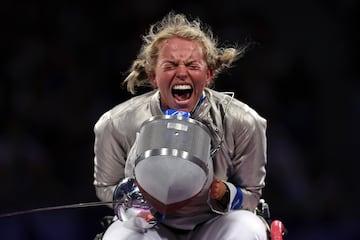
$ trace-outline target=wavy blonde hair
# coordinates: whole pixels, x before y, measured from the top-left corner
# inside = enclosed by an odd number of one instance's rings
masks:
[[[147,34],[143,36],[143,44],[137,57],[128,71],[128,75],[123,83],[127,85],[127,90],[133,94],[137,93],[136,92],[135,88],[142,86],[151,86],[151,81],[149,76],[154,73],[156,64],[158,57],[160,45],[164,40],[177,37],[198,41],[202,47],[205,60],[208,66],[208,68],[214,71],[213,81],[216,76],[225,69],[231,67],[233,62],[244,54],[248,46],[243,46],[242,48],[232,47],[222,48],[218,47],[218,43],[209,27],[206,27],[199,19],[189,20],[184,14],[175,14],[174,12],[170,12],[160,21],[150,26],[150,28]]]

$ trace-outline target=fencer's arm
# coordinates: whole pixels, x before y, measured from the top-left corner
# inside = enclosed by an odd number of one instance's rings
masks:
[[[248,110],[242,118],[238,117],[234,117],[235,120],[226,125],[226,131],[231,133],[228,137],[227,141],[232,142],[234,141],[234,148],[228,149],[228,151],[232,153],[231,164],[230,166],[231,172],[227,179],[223,179],[223,184],[225,184],[227,190],[226,192],[229,200],[227,206],[221,205],[218,200],[224,190],[224,186],[220,185],[222,190],[219,190],[219,195],[210,196],[209,200],[209,204],[213,211],[223,213],[235,209],[244,209],[254,211],[260,199],[262,193],[262,189],[265,185],[266,168],[265,170],[266,160],[266,120],[262,118],[255,112]],[[213,184],[214,190],[216,190],[217,184]],[[222,203],[226,203],[225,201],[221,201]]]
[[[94,151],[95,155],[94,160],[94,183],[97,197],[102,201],[113,201],[113,193],[116,186],[120,180],[124,178],[124,172],[125,160],[124,156],[126,156],[124,147],[119,145],[120,142],[124,142],[124,140],[120,139],[122,135],[118,134],[116,129],[114,128],[112,120],[109,113],[105,113],[95,125],[94,129],[95,137]]]
[[[235,185],[229,182],[225,182],[218,179],[215,179],[212,183],[209,195],[209,204],[212,210],[215,212],[222,214],[232,210],[240,209],[244,209],[252,211],[255,209],[254,204],[248,204],[243,200],[248,201],[252,198],[252,202],[258,202],[261,194],[256,191],[252,192],[240,187],[235,187]]]
[[[231,206],[232,209],[244,209],[254,211],[258,204],[265,184],[267,153],[266,128],[267,121],[251,109],[247,108],[242,117],[237,119],[229,130],[234,129],[233,134],[233,138],[235,141],[234,153],[231,160],[233,169],[232,167],[231,175],[229,175],[226,183],[230,190]]]

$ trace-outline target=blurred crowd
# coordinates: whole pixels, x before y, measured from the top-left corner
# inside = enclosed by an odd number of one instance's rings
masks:
[[[183,1],[176,3],[163,0],[151,1],[127,1],[85,3],[53,1],[42,4],[32,1],[1,3],[0,12],[3,19],[1,32],[2,58],[0,77],[0,214],[27,209],[93,201],[97,201],[93,186],[93,126],[102,113],[131,96],[120,85],[141,44],[141,37],[152,23],[159,20],[170,10],[198,17],[210,26],[222,45],[252,41],[256,43],[243,59],[239,60],[234,68],[218,77],[214,87],[224,91],[234,91],[237,98],[249,104],[268,120],[268,174],[264,197],[269,204],[272,216],[283,221],[289,232],[287,240],[312,239],[354,239],[360,237],[357,201],[358,189],[356,178],[360,166],[358,157],[360,126],[360,77],[358,65],[360,38],[358,28],[360,6],[357,0],[333,1],[266,1],[262,0],[244,1],[226,0],[216,3]],[[0,218],[0,238],[20,240],[35,239],[91,239],[101,230],[100,219],[112,211],[106,207],[59,210],[4,218]]]

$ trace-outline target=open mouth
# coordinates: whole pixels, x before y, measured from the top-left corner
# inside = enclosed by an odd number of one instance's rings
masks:
[[[190,99],[191,96],[193,91],[192,87],[189,85],[175,85],[172,89],[172,94],[175,99],[179,101],[184,101]]]

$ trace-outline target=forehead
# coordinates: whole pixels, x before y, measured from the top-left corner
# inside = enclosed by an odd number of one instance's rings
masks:
[[[202,57],[203,53],[202,48],[199,42],[195,40],[192,40],[178,37],[174,37],[174,38],[167,39],[162,42],[159,46],[159,54],[160,56],[169,55],[177,55],[182,54],[189,55],[195,55],[199,57]]]

